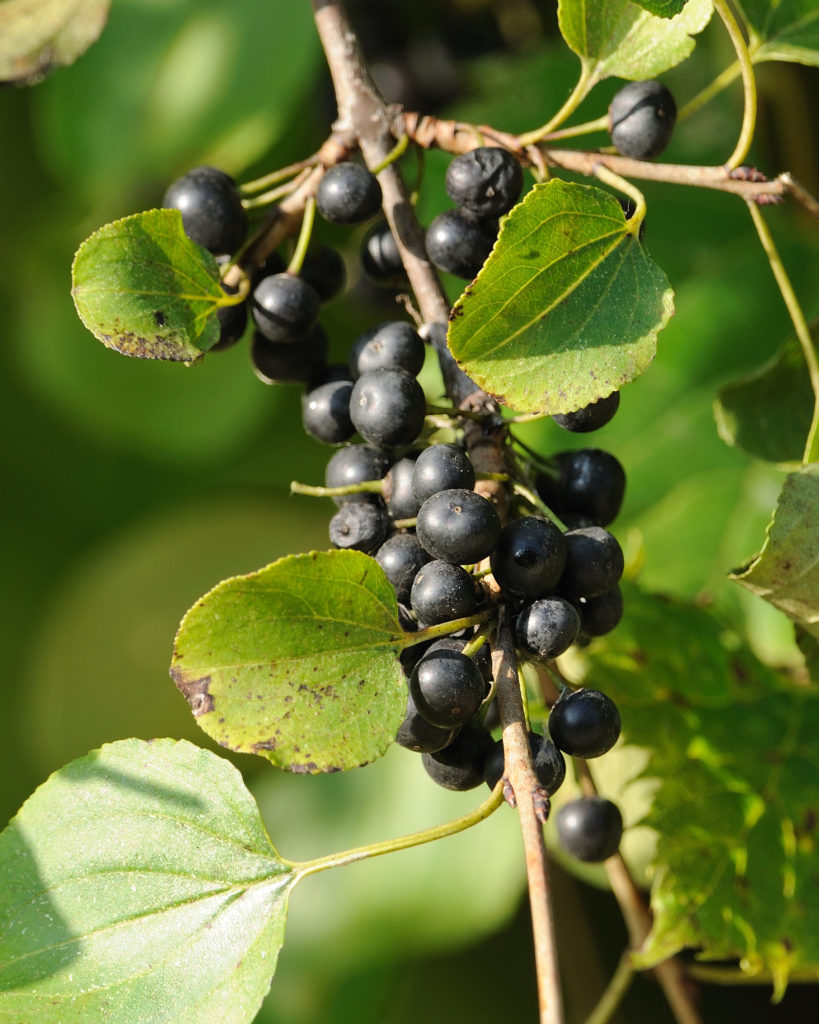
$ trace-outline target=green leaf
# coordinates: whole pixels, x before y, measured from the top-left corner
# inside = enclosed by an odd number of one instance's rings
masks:
[[[619,628],[589,651],[587,680],[607,692],[620,706],[626,741],[649,752],[642,778],[657,780],[652,809],[642,822],[658,832],[651,901],[655,921],[639,957],[642,967],[658,963],[685,947],[697,948],[705,959],[739,959],[747,972],[771,971],[779,995],[791,970],[819,971],[819,890],[815,882],[819,868],[816,839],[819,792],[819,689],[791,684],[758,661],[717,618],[701,608],[676,603],[626,587],[626,615]]]
[[[812,387],[802,351],[797,339],[791,338],[774,358],[753,374],[719,389],[714,408],[719,434],[727,444],[738,447],[758,458],[777,463],[801,463],[806,439],[811,427],[814,402]]]
[[[778,608],[814,637],[819,638],[819,504],[819,461],[804,466],[786,479],[762,550],[744,567],[731,574],[731,578]]]
[[[214,257],[184,234],[181,214],[175,210],[148,210],[105,225],[88,238],[77,251],[72,268],[72,295],[80,320],[105,345],[125,355],[141,358],[194,362],[219,339],[219,327],[215,312],[225,299]]]
[[[34,84],[55,68],[73,63],[99,36],[108,18],[110,0],[4,0],[0,5],[0,83]]]
[[[256,805],[235,768],[221,758],[184,741],[130,739],[104,746],[58,771],[32,795],[0,837],[0,1021],[45,1024],[82,1024],[103,1020],[112,1024],[163,1024],[172,1022],[242,1024],[252,1021],[271,982],[284,933],[287,902],[295,874],[271,846]]]
[[[635,3],[657,17],[666,18],[670,18],[679,14],[685,6],[688,0],[634,0]]]
[[[607,395],[640,375],[655,356],[657,334],[673,313],[672,292],[662,271],[650,260],[628,227],[618,200],[598,188],[555,180],[534,187],[503,223],[499,240],[478,277],[456,303],[449,331],[449,347],[461,366],[481,387],[511,407],[524,412],[561,413],[571,411]]]
[[[205,596],[184,616],[176,640],[171,673],[205,732],[229,749],[262,755],[281,768],[298,772],[323,772],[352,768],[381,756],[393,740],[406,711],[406,683],[397,657],[405,638],[398,621],[395,592],[375,560],[355,551],[330,551],[286,557],[253,574],[226,580]]]
[[[737,0],[737,6],[744,14],[751,38],[750,46],[754,62],[775,60],[796,62],[811,65],[819,65],[819,8],[814,0],[780,0],[776,4],[766,0]]]
[[[694,49],[695,41],[692,37],[703,30],[710,19],[713,9],[712,0],[689,0],[682,12],[671,18],[657,17],[630,0],[560,0],[558,11],[560,31],[569,46],[581,59],[587,91],[597,82],[612,76],[632,80],[654,78],[682,62]]]

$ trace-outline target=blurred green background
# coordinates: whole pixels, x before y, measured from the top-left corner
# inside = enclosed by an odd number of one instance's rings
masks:
[[[159,203],[167,183],[194,164],[210,161],[245,180],[309,154],[326,135],[334,110],[307,3],[290,0],[116,0],[102,38],[78,62],[33,87],[0,89],[0,220],[6,269],[0,280],[5,319],[0,374],[4,492],[0,605],[4,654],[0,800],[3,822],[55,768],[105,742],[128,736],[177,736],[208,745],[166,674],[174,633],[184,610],[221,578],[261,567],[284,553],[325,547],[328,506],[286,493],[291,478],[320,483],[328,453],[301,432],[298,390],[263,385],[251,373],[244,345],[213,356],[194,369],[132,361],[106,350],[78,323],[69,294],[71,255],[82,240],[104,222]],[[625,391],[619,415],[592,442],[613,451],[626,467],[630,488],[616,531],[647,588],[712,602],[775,664],[796,659],[788,621],[724,580],[725,572],[759,549],[783,474],[723,445],[713,425],[715,388],[765,362],[789,334],[786,313],[740,200],[692,189],[651,186],[646,244],[677,290],[677,311],[649,372]],[[520,850],[509,811],[464,837],[310,881],[295,894],[278,976],[259,1020],[268,1024],[519,1019],[534,1019],[535,994]],[[444,0],[429,6],[403,0],[358,0],[349,6],[388,98],[428,111],[520,131],[540,124],[563,102],[578,63],[557,37],[553,4],[543,0]],[[435,789],[414,757],[399,749],[364,771],[324,778],[285,777],[249,758],[235,758],[262,806],[272,837],[286,857],[312,857],[453,817],[476,800]],[[558,921],[570,1019],[582,1021],[625,945],[625,934],[609,895],[581,885],[555,867]],[[817,122],[815,70],[781,65],[760,68],[760,125],[752,160],[770,174],[788,168],[816,194],[819,141],[804,128]],[[321,317],[340,359],[358,332],[395,314],[394,296],[362,281],[355,261],[359,234],[319,229],[324,239],[343,248],[349,271],[348,290]],[[742,106],[736,86],[679,129],[663,160],[719,164],[733,148]],[[816,228],[796,210],[773,210],[768,219],[809,317],[817,312]],[[704,991],[708,1019],[798,1020],[810,993],[796,987],[779,1008],[770,1008],[767,991]],[[681,105],[709,82],[730,57],[720,25],[711,25],[692,59],[665,77]],[[671,1020],[652,982],[640,979],[615,1021]],[[428,155],[419,208],[425,222],[448,205],[442,182],[446,156]],[[587,443],[550,425],[527,428],[528,442],[546,452]],[[601,115],[618,83],[606,82],[582,105],[578,121]]]

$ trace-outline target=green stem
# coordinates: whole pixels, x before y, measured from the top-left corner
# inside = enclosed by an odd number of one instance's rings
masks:
[[[550,132],[539,140],[545,143],[579,136],[599,131],[607,131],[609,126],[609,120],[607,115],[596,119],[576,125]]]
[[[252,181],[244,183],[239,186],[240,193],[245,196],[268,189],[272,186],[287,179],[292,178],[307,168],[311,168],[316,165],[318,159],[314,156],[270,173]]]
[[[444,637],[468,627],[481,624],[493,617],[496,609],[488,609],[478,613],[423,628],[415,632],[404,634],[404,647],[410,647],[419,643]]]
[[[418,846],[459,833],[479,823],[489,817],[503,802],[503,784],[501,780],[496,786],[489,798],[472,811],[452,821],[407,835],[296,864],[296,881],[318,872]]]
[[[520,135],[517,140],[520,147],[536,144],[561,124],[576,110],[595,84],[586,64],[582,62],[580,76],[570,95],[557,113],[543,126],[533,131]]]
[[[379,164],[370,169],[372,174],[377,175],[392,163],[401,157],[406,150],[409,142],[409,136],[405,132],[398,140],[393,148]]]
[[[677,123],[680,123],[697,112],[734,81],[741,73],[740,61],[736,61],[725,69],[706,87],[679,110],[677,116]]]
[[[643,193],[632,184],[600,163],[593,169],[596,178],[629,196],[635,202],[635,209],[632,215],[626,222],[627,229],[635,238],[639,238],[639,232],[646,213],[646,203]]]
[[[740,26],[727,0],[714,0],[714,6],[724,24],[736,52],[742,76],[744,96],[744,104],[743,119],[739,138],[733,152],[725,164],[730,170],[741,165],[746,158],[752,142],[756,123],[757,105],[756,83],[751,56]]]
[[[805,464],[819,459],[819,357],[814,346],[806,320],[771,234],[760,209],[756,204],[749,203],[748,207],[760,240],[769,262],[801,347],[808,371],[814,396],[814,408],[811,426],[806,442],[803,458]]]
[[[290,493],[319,497],[337,497],[359,493],[369,493],[382,494],[384,481],[380,480],[365,481],[354,484],[332,487],[308,485],[295,481],[290,482]]]
[[[695,980],[713,984],[728,985],[753,985],[757,984],[772,985],[775,981],[770,971],[762,970],[751,974],[743,971],[737,966],[730,967],[700,963],[692,963],[685,966],[686,974]],[[789,983],[817,983],[817,970],[801,969],[796,968],[789,971],[788,978]]]
[[[585,1024],[607,1024],[617,1009],[632,981],[635,973],[628,949],[622,956],[615,971],[592,1013],[586,1019]]]
[[[302,267],[310,241],[315,218],[316,201],[314,196],[310,196],[306,201],[299,236],[295,250],[287,268],[287,272],[294,275],[298,275]]]

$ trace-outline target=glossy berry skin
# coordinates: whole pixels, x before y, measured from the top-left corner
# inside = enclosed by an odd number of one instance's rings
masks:
[[[316,440],[328,444],[339,444],[350,439],[355,432],[349,413],[349,406],[353,385],[350,380],[328,381],[302,394],[302,421],[305,431]]]
[[[437,560],[433,560],[422,567],[412,584],[411,593],[411,607],[421,625],[431,625],[456,619],[472,614],[476,607],[477,602],[473,577],[460,566]]]
[[[582,758],[592,758],[602,755],[614,746],[620,734],[621,722],[618,710],[613,701],[603,693],[592,689],[582,688],[562,696],[553,706],[548,721],[549,732],[556,746],[565,753]]]
[[[462,488],[451,488],[434,494],[424,501],[417,515],[416,533],[423,547],[437,559],[459,565],[476,563],[488,556],[497,542],[501,532],[500,520],[494,505],[487,499],[473,491]]]
[[[420,503],[415,496],[412,487],[412,483],[415,460],[414,456],[407,456],[395,462],[384,478],[384,489],[382,493],[390,513],[394,520],[399,520],[415,518],[420,508]]]
[[[421,546],[414,534],[406,533],[397,533],[386,540],[376,552],[375,557],[394,589],[399,603],[406,604],[410,603],[412,585],[417,575],[425,564],[430,561],[430,556]]]
[[[581,618],[581,632],[584,637],[598,637],[608,634],[618,625],[622,618],[624,609],[622,594],[619,586],[615,586],[612,590],[590,599],[581,599],[577,605]]]
[[[390,526],[390,520],[385,508],[374,504],[358,503],[347,503],[342,505],[332,518],[329,525],[330,540],[337,548],[362,551],[369,554],[374,552],[385,542]]]
[[[611,141],[622,155],[643,160],[651,159],[663,151],[671,140],[676,119],[676,104],[672,95],[667,88],[658,81],[639,81],[629,83],[617,92],[610,104],[608,115]]]
[[[570,647],[578,637],[581,626],[580,616],[576,608],[568,601],[561,597],[554,596],[539,599],[523,607],[517,617],[515,625],[515,645],[524,655],[536,660],[547,660],[556,658]]]
[[[442,443],[429,446],[420,453],[415,463],[413,478],[413,490],[419,501],[423,501],[440,491],[454,488],[473,489],[475,482],[475,472],[471,461],[464,450],[455,444]]]
[[[471,658],[486,684],[487,693],[492,679],[491,651],[485,642]],[[448,650],[463,653],[464,647],[472,640],[468,637],[445,636],[433,642],[427,649],[426,653],[431,653],[440,650]]]
[[[434,753],[444,748],[453,741],[456,732],[452,729],[439,727],[427,721],[418,711],[413,700],[412,695],[408,693],[407,711],[404,720],[399,728],[396,738],[396,742],[407,749],[422,753]]]
[[[462,728],[450,745],[434,753],[422,755],[422,762],[427,772],[434,781],[445,788],[456,791],[463,791],[475,788],[483,783],[483,770],[484,762],[493,741],[490,732],[481,726],[470,723]]]
[[[602,527],[593,526],[567,531],[564,535],[567,553],[566,565],[559,584],[560,592],[570,598],[593,598],[612,590],[618,583],[624,571],[624,556],[619,543],[613,535]]]
[[[330,487],[345,487],[366,481],[383,479],[391,464],[391,458],[388,452],[374,445],[356,444],[341,448],[332,455],[325,469],[325,486]],[[337,497],[332,500],[339,506],[348,502],[381,503],[380,495],[362,492]]]
[[[329,222],[341,225],[357,224],[370,219],[379,212],[382,199],[381,188],[375,176],[363,165],[351,162],[342,162],[327,169],[319,184],[316,195],[316,205],[319,212]]]
[[[162,204],[164,208],[178,209],[181,214],[184,229],[188,237],[216,255],[232,254],[241,246],[247,231],[247,218],[234,179],[216,168],[205,165],[194,168],[171,184],[163,196]]]
[[[363,373],[355,382],[350,403],[350,416],[357,431],[368,442],[385,447],[401,446],[411,444],[421,432],[426,412],[426,399],[422,388],[414,376],[405,370],[397,368],[382,368]]]
[[[427,254],[431,262],[439,269],[464,279],[470,280],[476,277],[492,249],[497,236],[497,225],[493,223],[476,222],[457,208],[443,212],[435,217],[427,229],[425,242]]]
[[[548,519],[534,516],[526,516],[512,521],[504,526],[497,544],[491,555],[490,564],[495,580],[505,592],[530,600],[544,596],[555,588],[565,567],[566,553],[563,535],[557,526]]]
[[[626,480],[625,472],[617,459],[609,453],[595,448],[585,448],[572,451],[558,453],[552,458],[557,471],[555,478],[541,473],[536,480],[536,490],[549,508],[565,519],[564,513],[585,516],[597,525],[606,526],[615,519],[620,510],[625,492]]]
[[[433,724],[443,728],[455,728],[463,725],[476,715],[485,695],[485,681],[471,658],[453,650],[439,649],[425,653],[413,670],[409,683],[410,692],[416,707],[420,714]]]
[[[623,825],[621,813],[616,804],[606,798],[596,796],[579,798],[565,804],[557,813],[555,821],[561,847],[571,856],[584,862],[597,863],[604,861],[617,852],[622,837]]]
[[[367,371],[382,368],[401,368],[415,376],[420,372],[425,360],[425,346],[423,341],[410,324],[404,321],[387,321],[364,333],[354,343],[350,352],[350,368],[354,378]]]
[[[267,339],[276,342],[285,342],[303,337],[314,325],[319,312],[320,300],[315,290],[300,277],[286,272],[263,278],[254,288],[251,300],[251,312],[257,328]]]
[[[553,795],[560,787],[565,779],[566,766],[564,757],[549,738],[530,731],[528,735],[529,744],[535,775],[540,786],[544,788],[548,795]],[[494,743],[487,756],[484,765],[484,777],[489,788],[493,789],[505,772],[503,741],[500,739]]]
[[[509,211],[519,197],[523,184],[523,173],[519,163],[508,150],[497,147],[479,147],[469,152],[455,157],[448,166],[445,181],[446,193],[460,207],[480,219],[497,218]]]
[[[257,377],[265,383],[308,383],[325,364],[329,345],[328,338],[321,325],[317,324],[307,335],[296,342],[272,342],[257,331],[253,335],[250,354],[252,367]]]
[[[364,272],[373,283],[387,287],[401,287],[406,284],[406,276],[397,245],[388,225],[384,220],[373,225],[367,232],[362,240],[359,255]]]
[[[555,414],[552,418],[556,424],[571,432],[578,433],[585,433],[595,431],[608,423],[618,410],[620,402],[620,394],[618,390],[609,395],[575,411],[563,414]]]
[[[304,281],[312,286],[318,295],[321,303],[329,302],[343,291],[347,278],[346,266],[343,258],[337,249],[327,246],[321,246],[307,251],[299,275]]]

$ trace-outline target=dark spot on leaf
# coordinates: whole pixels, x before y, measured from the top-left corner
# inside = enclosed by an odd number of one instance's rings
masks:
[[[156,310],[153,314],[154,320],[157,326],[161,328],[166,326],[167,321],[164,313],[160,310]]]
[[[786,936],[781,938],[781,943],[784,949],[788,952],[793,952],[795,945],[793,940]]]
[[[190,680],[186,678],[182,670],[177,668],[172,668],[170,674],[178,688],[189,703],[194,716],[199,717],[214,710],[214,700],[209,691],[211,680],[210,675]]]
[[[809,835],[814,833],[819,823],[819,816],[815,808],[807,808],[804,813],[803,819],[799,831],[802,834]]]
[[[315,762],[308,762],[304,764],[292,764],[287,768],[290,772],[298,774],[315,773],[319,770]]]
[[[254,751],[267,750],[275,750],[277,746],[277,741],[272,738],[270,739],[256,742],[252,744],[252,748]]]
[[[524,259],[531,260],[541,260],[541,253],[535,250],[531,250],[523,256]]]

